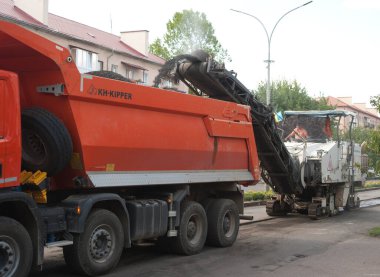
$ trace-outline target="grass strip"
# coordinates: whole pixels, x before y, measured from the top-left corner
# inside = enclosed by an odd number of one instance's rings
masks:
[[[373,237],[377,237],[380,236],[380,227],[375,227],[369,230],[369,235]]]

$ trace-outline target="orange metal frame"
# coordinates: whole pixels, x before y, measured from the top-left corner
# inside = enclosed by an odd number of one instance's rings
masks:
[[[0,21],[0,69],[12,71],[18,74],[20,81],[20,98],[21,108],[39,106],[52,112],[64,122],[72,137],[74,146],[74,153],[71,165],[55,178],[52,189],[73,188],[72,178],[78,176],[86,176],[86,172],[95,171],[134,172],[138,171],[235,170],[245,169],[251,171],[255,184],[260,178],[259,164],[251,119],[248,107],[229,102],[215,100],[129,83],[97,77],[79,73],[68,50],[26,29],[8,22]],[[60,96],[36,92],[36,87],[64,83],[64,93]]]

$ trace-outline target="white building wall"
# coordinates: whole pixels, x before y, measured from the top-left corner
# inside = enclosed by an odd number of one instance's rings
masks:
[[[40,22],[46,25],[48,25],[48,0],[13,0],[16,7],[17,7],[25,12]]]
[[[129,63],[135,65],[137,65],[147,70],[148,79],[146,85],[151,86],[153,85],[154,78],[158,75],[158,72],[162,65],[157,64],[139,59],[134,58],[117,52],[112,52],[112,50],[102,48],[94,45],[90,45],[84,42],[69,40],[63,37],[41,31],[33,30],[38,34],[45,37],[50,40],[54,41],[61,46],[68,49],[73,53],[72,49],[76,47],[82,49],[98,54],[98,60],[103,62],[103,70],[107,70],[111,71],[112,65],[117,65],[117,73],[121,74],[122,76],[127,77],[127,67],[125,63]],[[135,81],[139,80],[142,81],[144,71],[140,69],[135,69],[134,79]],[[178,88],[183,91],[187,91],[187,87],[182,83]],[[73,55],[73,57],[75,61],[76,57]]]

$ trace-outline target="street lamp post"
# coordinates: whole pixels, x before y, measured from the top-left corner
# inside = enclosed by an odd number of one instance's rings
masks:
[[[269,105],[271,104],[271,99],[270,78],[270,69],[271,63],[275,61],[271,59],[271,42],[274,31],[279,23],[285,16],[294,11],[309,4],[313,2],[314,1],[310,1],[290,10],[284,14],[278,19],[273,28],[269,36],[267,29],[261,20],[257,17],[248,13],[241,11],[233,9],[230,9],[233,11],[239,13],[244,14],[251,17],[255,19],[260,23],[264,30],[267,37],[268,49],[268,59],[263,62],[267,62],[267,74],[266,95],[266,104]]]

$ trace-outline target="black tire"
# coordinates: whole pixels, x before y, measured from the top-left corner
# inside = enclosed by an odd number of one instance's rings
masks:
[[[31,268],[33,257],[32,243],[29,235],[26,229],[20,223],[13,219],[5,217],[0,217],[0,276],[5,277],[10,277],[14,276],[21,277],[28,276]]]
[[[211,198],[207,198],[205,199],[204,199],[201,203],[204,208],[204,209],[206,213],[207,216],[208,211],[211,206],[216,200],[217,199]]]
[[[216,199],[209,208],[207,214],[208,223],[208,227],[207,244],[218,247],[227,247],[232,245],[236,240],[239,230],[240,219],[239,218],[239,211],[237,206],[235,202],[229,199]]]
[[[64,247],[63,252],[66,263],[76,272],[90,276],[95,276],[104,274],[110,271],[117,266],[123,251],[124,241],[124,234],[122,224],[116,215],[108,210],[100,209],[95,209],[89,216],[86,222],[84,232],[80,234],[74,235],[74,241],[73,245]]]
[[[266,211],[267,215],[272,216],[286,216],[290,208],[288,206],[285,202],[281,202],[280,200],[268,200],[266,203]]]
[[[201,204],[191,201],[184,201],[181,206],[180,224],[178,232],[177,237],[170,239],[170,243],[171,249],[175,252],[179,254],[188,255],[193,255],[199,253],[203,248],[206,240],[207,234],[207,217],[204,209]]]
[[[40,170],[46,172],[49,176],[53,176],[62,170],[67,164],[70,161],[73,150],[72,141],[69,133],[61,120],[51,113],[41,108],[31,108],[29,109],[25,109],[22,113],[22,168],[29,171],[35,171]]]

